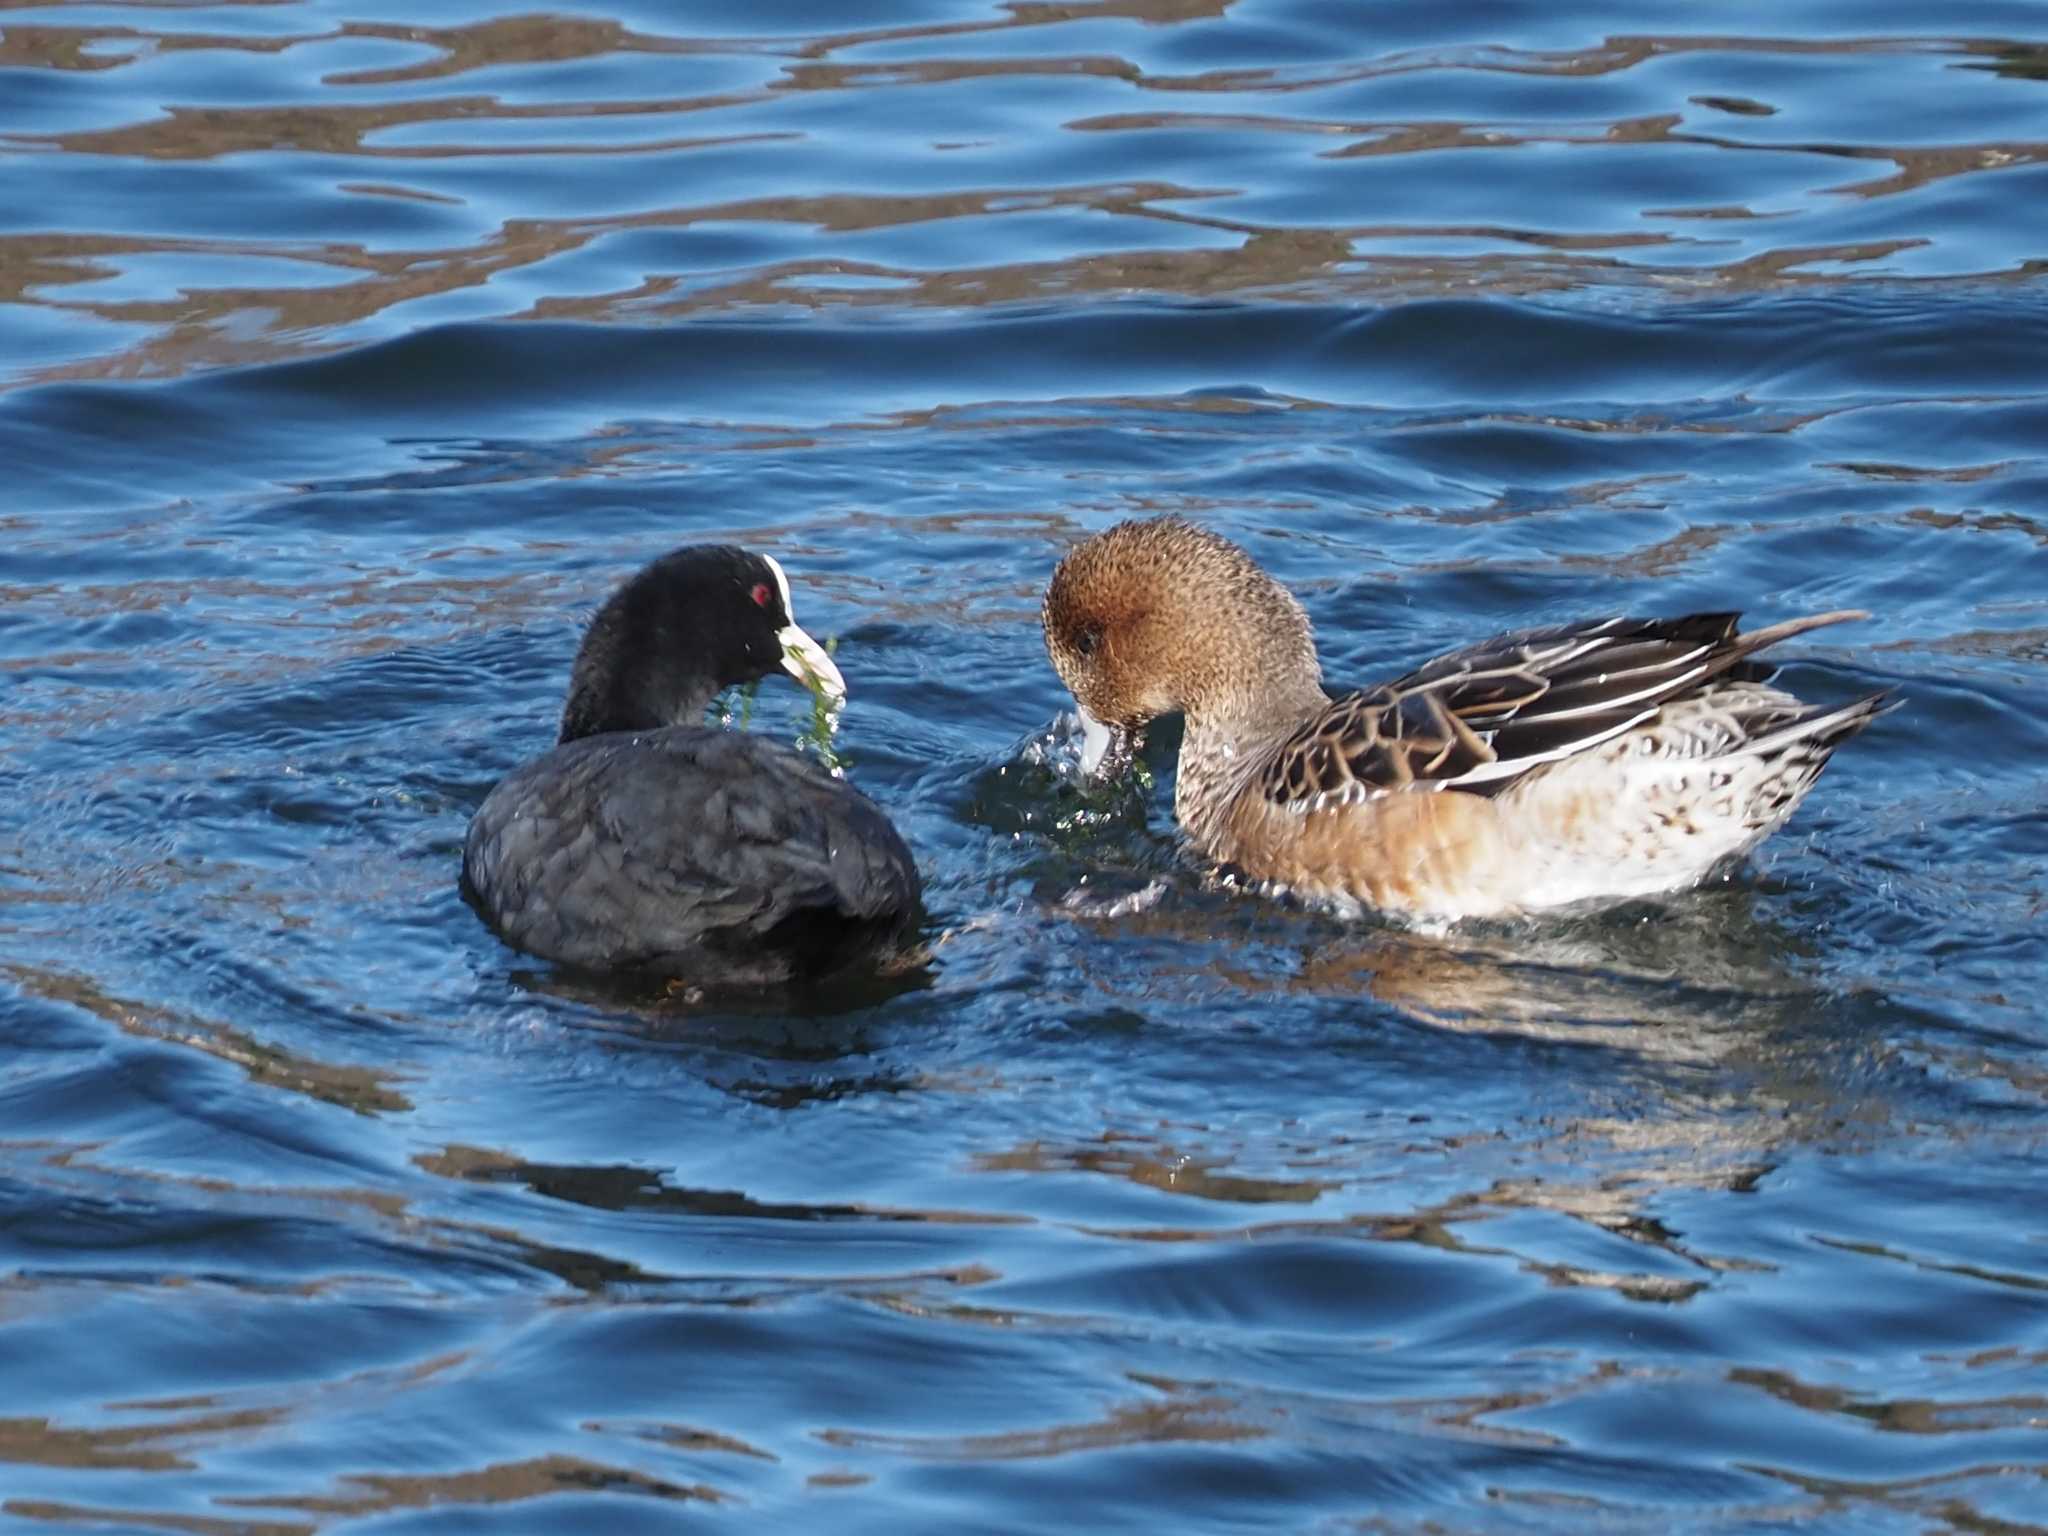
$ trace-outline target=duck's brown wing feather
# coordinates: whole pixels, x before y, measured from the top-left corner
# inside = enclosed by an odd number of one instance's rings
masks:
[[[1281,805],[1317,809],[1410,788],[1453,788],[1493,794],[1533,769],[1594,747],[1649,719],[1663,706],[1740,670],[1759,649],[1807,630],[1868,615],[1840,610],[1738,634],[1736,613],[1703,613],[1668,619],[1614,618],[1511,633],[1442,656],[1403,677],[1339,699],[1296,731],[1259,770],[1263,798]]]

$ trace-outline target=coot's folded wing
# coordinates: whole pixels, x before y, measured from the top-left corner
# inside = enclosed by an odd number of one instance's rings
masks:
[[[494,790],[471,824],[464,879],[507,940],[545,958],[596,969],[658,968],[682,976],[727,971],[755,976],[811,968],[791,946],[827,949],[842,936],[909,926],[917,910],[920,886],[909,851],[884,815],[863,796],[815,764],[759,736],[687,727],[643,733],[612,733],[568,743],[512,774]]]

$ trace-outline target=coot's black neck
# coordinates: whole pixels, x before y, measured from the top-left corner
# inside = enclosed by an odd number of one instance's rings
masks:
[[[566,743],[591,735],[621,731],[647,731],[698,720],[720,688],[707,676],[655,670],[644,665],[598,677],[578,678],[571,687],[560,725],[558,743]]]
[[[647,578],[645,573],[616,592],[595,615],[583,640],[574,665],[558,739],[562,743],[605,732],[652,730],[698,720],[720,687],[719,658],[728,645],[699,602]]]

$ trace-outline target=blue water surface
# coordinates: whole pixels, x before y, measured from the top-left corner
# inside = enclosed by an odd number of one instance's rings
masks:
[[[444,5],[16,4],[0,10],[0,1522],[0,1530],[267,1536],[376,1531],[2048,1532],[2048,221],[2048,24],[2036,3],[1339,7],[1324,0]],[[1062,551],[1121,518],[1172,511],[1237,537],[1309,606],[1332,681],[1366,682],[1498,629],[1610,612],[1870,610],[1785,648],[1785,683],[1816,699],[1893,685],[1906,703],[1845,749],[1791,825],[1730,878],[1670,899],[1427,935],[1218,889],[1173,842],[1171,728],[1153,733],[1147,792],[1084,800],[1062,776],[1064,692],[1043,657],[1036,601]],[[840,746],[916,849],[928,888],[930,964],[870,987],[715,1004],[575,984],[497,943],[455,889],[466,819],[497,779],[549,743],[581,623],[637,562],[705,538],[774,552],[853,685]],[[807,701],[768,684],[751,727],[792,740]]]

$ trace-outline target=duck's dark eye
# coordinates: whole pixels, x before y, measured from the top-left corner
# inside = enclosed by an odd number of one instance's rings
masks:
[[[1074,637],[1074,647],[1079,656],[1085,660],[1091,658],[1099,646],[1102,632],[1099,625],[1088,625],[1081,628]]]
[[[773,593],[771,587],[764,583],[758,583],[753,586],[750,595],[756,605],[765,609],[769,606]]]

